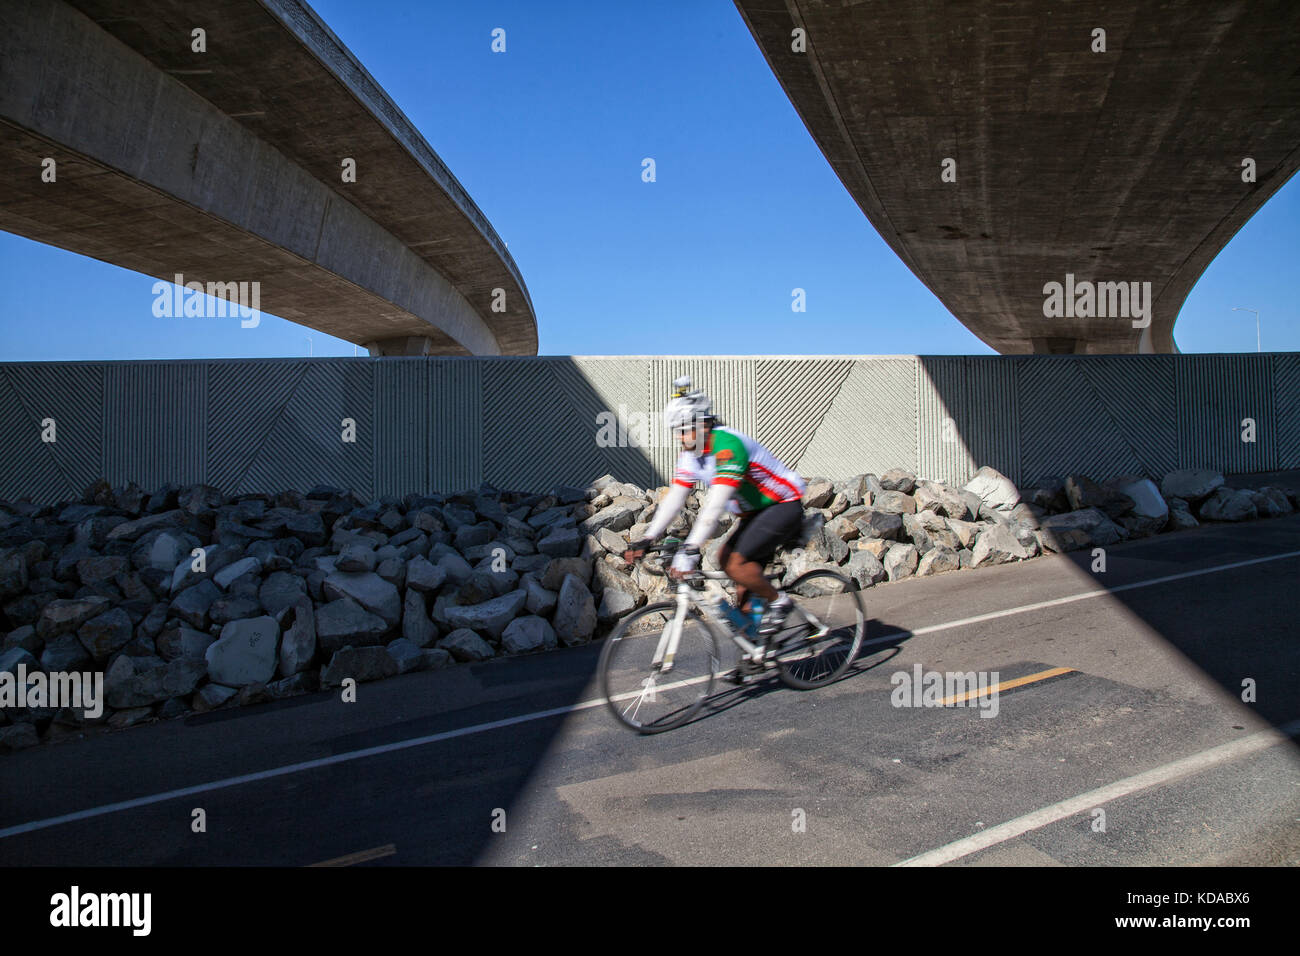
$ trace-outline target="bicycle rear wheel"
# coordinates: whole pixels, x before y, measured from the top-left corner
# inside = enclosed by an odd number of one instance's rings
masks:
[[[860,649],[866,630],[865,602],[855,581],[829,570],[813,570],[799,577],[785,590],[796,604],[787,617],[785,627],[775,638],[777,649],[775,656],[780,679],[789,686],[798,689],[814,689],[831,683],[847,671]]]
[[[721,651],[715,636],[695,607],[689,607],[681,623],[681,634],[672,661],[655,663],[656,654],[662,656],[661,645],[666,645],[666,632],[678,612],[676,602],[660,602],[641,609],[625,618],[606,640],[599,665],[603,693],[612,712],[621,723],[643,734],[657,733],[680,726],[697,712],[711,691],[720,667]]]

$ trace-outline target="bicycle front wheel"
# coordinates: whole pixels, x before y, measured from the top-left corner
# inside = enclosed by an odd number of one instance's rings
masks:
[[[657,733],[682,725],[698,711],[711,691],[720,666],[721,652],[717,640],[696,608],[690,606],[682,618],[675,653],[668,658],[670,629],[676,627],[677,603],[661,602],[640,609],[623,620],[606,640],[599,664],[603,694],[617,720],[642,734]]]
[[[799,576],[786,590],[796,604],[787,617],[784,630],[776,636],[777,651],[775,658],[781,680],[795,689],[814,689],[831,683],[846,672],[860,649],[866,630],[865,601],[855,581],[829,570],[815,570]]]

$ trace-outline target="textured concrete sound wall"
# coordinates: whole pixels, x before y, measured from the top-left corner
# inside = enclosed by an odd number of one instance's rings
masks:
[[[757,437],[803,474],[835,477],[902,466],[927,477],[962,483],[981,465],[991,465],[1021,483],[1046,474],[1085,473],[1097,479],[1199,466],[1240,473],[1300,467],[1300,353],[1259,355],[1049,356],[612,357],[358,358],[44,363],[0,363],[0,498],[51,502],[76,497],[101,475],[114,485],[207,482],[229,493],[307,489],[322,483],[353,488],[364,497],[473,488],[483,481],[509,490],[546,490],[558,484],[583,484],[607,472],[642,485],[665,483],[675,456],[658,418],[677,375],[686,374],[710,393],[723,420]]]

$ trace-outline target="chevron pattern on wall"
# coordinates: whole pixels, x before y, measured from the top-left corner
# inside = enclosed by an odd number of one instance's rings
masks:
[[[508,490],[546,491],[558,484],[582,485],[607,472],[644,486],[666,483],[677,453],[659,418],[676,376],[686,374],[711,395],[723,420],[761,440],[805,476],[837,477],[898,467],[961,484],[979,464],[992,464],[1021,484],[1048,474],[1084,473],[1099,480],[1125,474],[1160,475],[1176,467],[1209,467],[1234,473],[1300,467],[1300,355],[1197,356],[801,357],[419,358],[0,364],[0,497],[48,502],[76,498],[100,475],[117,487],[133,480],[147,488],[204,481],[232,493],[268,492],[326,484],[352,488],[363,497],[474,488],[484,480]],[[651,447],[597,442],[600,414],[650,415]],[[40,443],[38,422],[46,416],[58,422],[58,444]],[[356,443],[341,442],[343,418],[356,420]],[[1242,442],[1242,419],[1254,418],[1256,442]]]
[[[104,367],[96,363],[40,365],[35,363],[9,366],[0,371],[0,419],[6,426],[0,433],[0,460],[7,463],[0,493],[7,497],[32,496],[35,501],[51,487],[60,488],[62,497],[78,496],[103,474],[103,431]],[[42,441],[42,420],[53,419],[55,442]]]
[[[568,360],[547,358],[525,361],[505,358],[483,360],[483,479],[499,489],[543,492],[557,485],[589,481],[603,474],[608,461],[596,443],[597,426],[594,409],[600,403],[577,372],[562,367]],[[588,394],[574,394],[575,388]]]
[[[1018,403],[1021,410],[1020,429],[1022,482],[1033,482],[1050,475],[1084,474],[1097,479],[1144,472],[1143,462],[1136,449],[1125,440],[1124,433],[1106,405],[1115,399],[1105,394],[1105,388],[1096,386],[1083,367],[1089,359],[1060,356],[1042,356],[1023,363],[1018,376]]]
[[[1211,468],[1228,472],[1251,472],[1272,470],[1276,461],[1277,421],[1275,412],[1271,357],[1258,354],[1237,356],[1217,355],[1184,355],[1176,366],[1176,389],[1180,436],[1179,465],[1185,468]],[[1255,441],[1243,441],[1243,421],[1248,418],[1255,422]]]
[[[301,383],[306,371],[306,363],[297,359],[283,362],[207,362],[207,407],[206,482],[229,494],[240,493],[246,474],[258,458],[266,456],[268,439],[290,399]],[[272,455],[285,449],[272,448]]]
[[[1300,468],[1300,353],[1272,355],[1273,371],[1273,393],[1276,398],[1277,434],[1275,464],[1276,469],[1291,469]]]
[[[758,433],[753,435],[784,462],[793,463],[801,460],[853,368],[853,360],[770,360],[758,359],[753,362]]]
[[[169,482],[181,485],[206,481],[208,400],[206,381],[208,362],[176,362],[105,363],[103,411],[103,474],[114,488],[133,480],[149,491]]]
[[[917,361],[913,358],[873,358],[855,361],[804,453],[797,462],[790,462],[804,477],[822,476],[837,477],[866,472],[880,473],[896,466],[915,471],[917,464],[917,420],[916,389]]]
[[[369,500],[375,493],[374,365],[341,359],[306,360],[294,360],[291,367],[301,370],[294,387],[257,446],[257,451],[239,480],[238,493],[273,492],[290,489],[306,492],[319,483],[350,489]],[[343,442],[343,418],[355,419],[355,443]]]

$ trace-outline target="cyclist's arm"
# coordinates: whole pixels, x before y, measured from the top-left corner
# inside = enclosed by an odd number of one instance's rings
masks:
[[[707,542],[715,527],[719,518],[735,491],[735,486],[725,481],[716,481],[711,486],[692,529],[685,542],[687,548],[694,547],[697,551]],[[692,554],[684,551],[678,553],[673,562],[673,567],[681,571],[689,571],[695,569],[698,553]]]
[[[645,532],[645,540],[654,541],[663,535],[681,510],[685,503],[690,491],[690,486],[675,480],[667,493],[660,502],[650,525]]]

